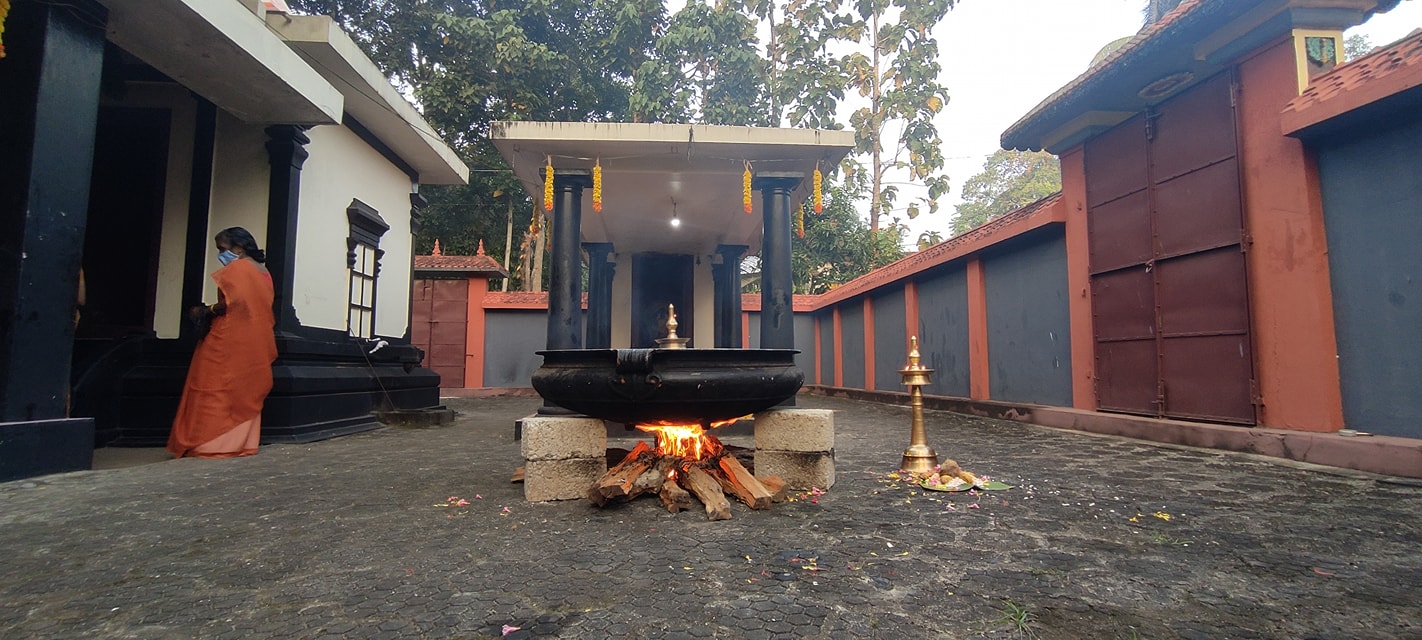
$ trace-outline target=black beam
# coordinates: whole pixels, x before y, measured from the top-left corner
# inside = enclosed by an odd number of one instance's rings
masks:
[[[184,255],[184,272],[181,291],[181,310],[184,319],[180,325],[180,338],[196,341],[196,327],[186,320],[186,311],[188,307],[201,304],[205,279],[206,256],[213,246],[208,236],[214,157],[217,110],[215,105],[206,99],[195,96],[196,110],[186,233]]]
[[[554,179],[554,203],[551,244],[552,254],[549,293],[549,312],[546,344],[548,349],[582,349],[581,286],[581,200],[583,190],[591,186],[590,171],[557,170]]]
[[[16,2],[7,17],[5,37],[8,55],[0,64],[0,175],[0,481],[41,474],[89,468],[94,444],[92,419],[67,419],[78,281],[85,235],[105,44],[106,8],[90,0],[63,2]]]
[[[589,349],[606,349],[611,347],[611,329],[612,285],[615,274],[615,264],[608,260],[614,249],[613,243],[582,243],[582,247],[587,251],[589,267],[588,320],[586,331],[585,347]]]
[[[791,349],[795,348],[793,314],[793,288],[791,246],[791,212],[790,195],[803,179],[803,173],[763,173],[756,176],[753,187],[761,192],[763,209],[763,228],[761,262],[762,294],[762,306],[760,314],[760,347],[768,349]]]
[[[301,327],[293,302],[300,180],[302,167],[310,153],[303,147],[311,141],[301,125],[274,125],[264,129],[270,138],[266,144],[271,166],[269,188],[266,265],[272,276],[275,287],[274,313],[276,317],[276,329],[279,334],[296,335]]]
[[[713,264],[714,294],[715,313],[714,318],[714,346],[718,348],[742,348],[742,316],[740,270],[742,258],[748,248],[746,245],[719,245],[716,250],[721,259],[719,263]]]

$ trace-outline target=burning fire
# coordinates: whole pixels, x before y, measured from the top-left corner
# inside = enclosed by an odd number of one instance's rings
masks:
[[[659,455],[680,457],[690,460],[701,460],[721,452],[722,446],[719,440],[707,433],[705,428],[698,424],[654,424],[636,425],[637,429],[656,434],[656,451]],[[710,427],[714,428],[734,423],[741,418],[711,422]]]

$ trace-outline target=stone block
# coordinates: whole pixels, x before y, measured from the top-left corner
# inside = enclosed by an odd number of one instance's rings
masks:
[[[827,452],[834,450],[834,419],[832,410],[802,409],[780,409],[762,412],[755,415],[755,448],[779,451],[802,452]]]
[[[764,450],[757,448],[754,454],[754,469],[757,477],[778,476],[784,480],[787,487],[797,490],[808,490],[812,488],[827,490],[835,483],[836,477],[833,451],[825,452],[801,452]]]
[[[559,460],[534,460],[526,462],[524,473],[524,493],[526,501],[535,502],[562,500],[583,499],[593,485],[607,470],[605,456],[595,458],[579,458]]]
[[[523,420],[522,429],[521,450],[524,461],[558,460],[580,458],[605,458],[607,443],[606,429],[602,420],[587,417],[533,416]]]

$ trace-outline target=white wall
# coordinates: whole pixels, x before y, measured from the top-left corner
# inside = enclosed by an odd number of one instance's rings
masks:
[[[409,221],[411,179],[343,125],[317,126],[306,133],[312,140],[306,147],[310,154],[303,167],[300,194],[300,222],[297,233],[294,302],[297,316],[305,326],[347,331],[349,276],[346,258],[350,226],[346,211],[354,198],[375,209],[391,228],[381,237],[379,248],[384,251],[377,283],[376,335],[402,337],[407,331],[411,280],[411,237]]]
[[[211,238],[222,229],[239,226],[249,231],[263,250],[270,250],[266,238],[268,214],[268,193],[270,177],[270,161],[265,145],[268,138],[263,125],[246,124],[219,109],[215,139],[212,189],[207,237],[211,250],[205,253],[204,274],[210,274],[221,267],[216,258],[217,252],[211,244]],[[210,304],[217,299],[216,287],[210,277],[204,277],[203,299]]]
[[[695,333],[689,346],[693,348],[713,348],[715,336],[714,323],[715,312],[714,283],[712,268],[712,257],[708,255],[696,256],[696,262],[693,268],[693,283],[694,319]]]
[[[631,348],[631,298],[632,266],[631,254],[615,253],[616,269],[612,286],[611,347],[620,349]]]

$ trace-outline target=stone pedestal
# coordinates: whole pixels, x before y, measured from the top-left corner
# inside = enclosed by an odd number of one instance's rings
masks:
[[[524,418],[522,425],[521,451],[524,459],[524,493],[527,501],[544,501],[578,499],[585,498],[588,490],[607,469],[606,458],[607,439],[605,426],[602,420],[580,416],[539,416]]]
[[[780,476],[791,489],[806,490],[813,488],[828,489],[834,484],[836,477],[834,462],[834,427],[833,412],[829,410],[791,409],[777,409],[756,414],[754,432],[755,441],[754,466],[757,477]]]

